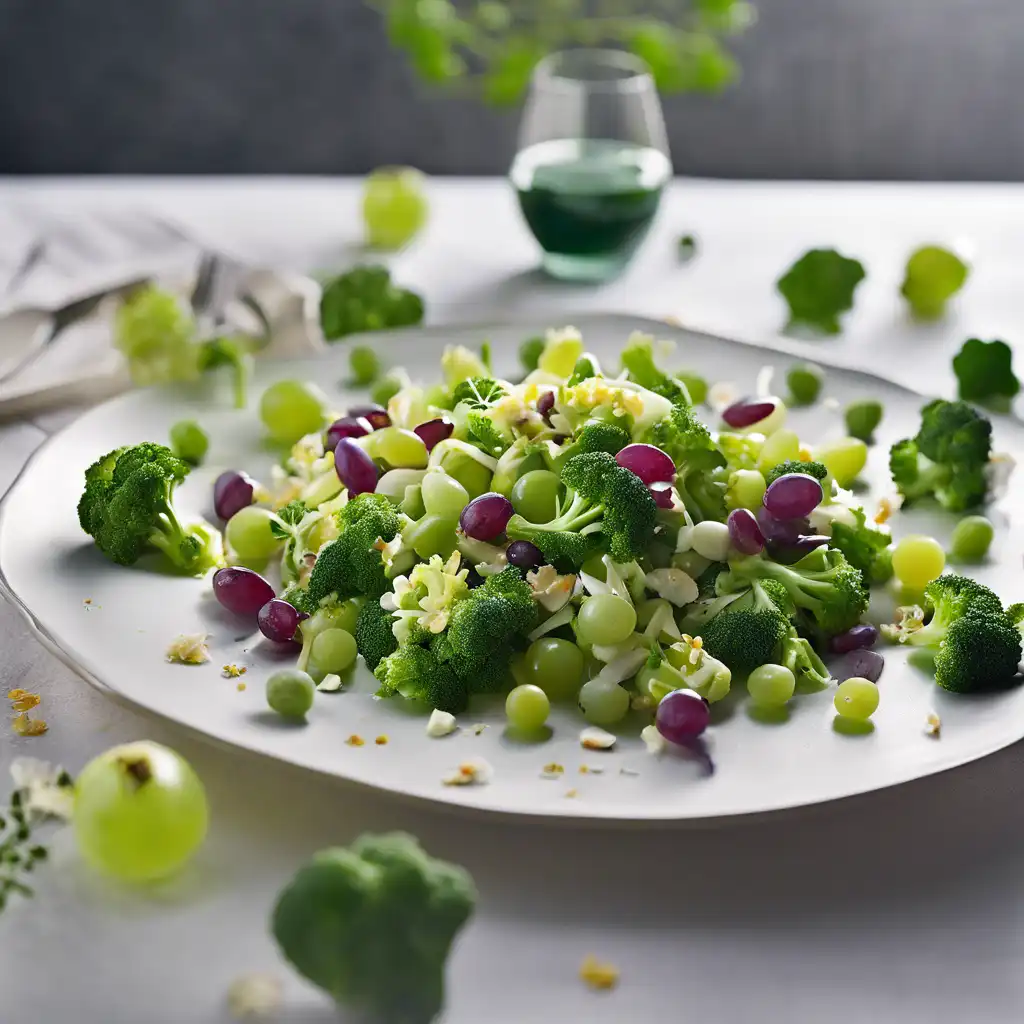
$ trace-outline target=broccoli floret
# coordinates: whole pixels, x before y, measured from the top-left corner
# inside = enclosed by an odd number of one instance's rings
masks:
[[[512,649],[508,644],[501,646],[482,660],[475,658],[468,658],[461,654],[452,646],[450,634],[446,632],[437,636],[429,645],[434,656],[462,682],[468,694],[487,694],[500,693],[507,689],[511,679],[510,668]]]
[[[734,611],[727,609],[702,627],[701,635],[705,648],[711,656],[725,663],[734,672],[743,673],[775,660],[780,644],[789,635],[790,626],[788,620],[775,609],[751,610],[742,609]]]
[[[311,612],[326,598],[335,595],[339,598],[361,595],[377,599],[389,588],[379,542],[391,542],[402,528],[403,520],[387,498],[382,495],[368,493],[355,496],[336,514],[339,536],[324,546],[317,555],[303,600],[304,609]]]
[[[132,292],[123,302],[115,316],[114,343],[127,360],[130,374],[134,383],[145,386],[161,383],[194,380],[199,372],[199,350],[195,343],[196,323],[184,302],[175,294],[152,285],[147,285]]]
[[[454,714],[464,710],[468,702],[469,688],[467,680],[457,675],[451,664],[442,662],[431,648],[414,642],[401,645],[377,664],[373,674],[381,684],[378,694],[383,697],[399,695],[408,700],[419,701],[432,708]]]
[[[652,336],[638,332],[631,336],[621,354],[623,370],[628,374],[629,379],[647,389],[668,399],[674,404],[690,406],[694,403],[685,384],[680,380],[661,371],[656,364],[654,356],[654,340]]]
[[[935,681],[944,689],[959,693],[983,692],[1004,687],[1014,680],[1021,658],[1021,634],[1006,614],[1001,611],[979,610],[972,606],[949,626],[935,656]]]
[[[618,465],[613,456],[604,452],[593,452],[573,457],[564,465],[560,477],[567,490],[554,519],[544,524],[535,524],[518,515],[512,517],[506,528],[508,538],[531,540],[552,561],[570,561],[577,566],[594,550],[593,543],[587,536],[600,532],[602,546],[608,550],[616,562],[629,562],[645,554],[653,536],[658,508],[646,485],[632,472]],[[552,539],[556,534],[573,535],[575,539],[564,536]]]
[[[671,457],[677,468],[676,488],[687,510],[696,523],[710,518],[722,522],[727,516],[726,495],[728,483],[727,458],[715,444],[706,426],[698,420],[692,409],[683,405],[676,405],[668,416],[652,426],[640,440],[660,448]]]
[[[92,536],[100,550],[115,563],[133,565],[146,551],[160,551],[179,572],[199,575],[218,563],[217,535],[200,526],[184,527],[173,506],[174,490],[190,471],[189,466],[160,444],[145,442],[111,451],[85,471],[86,486],[78,505],[79,521],[84,531]]]
[[[985,616],[1003,615],[1002,603],[997,595],[987,587],[970,578],[954,574],[944,574],[926,586],[925,595],[933,610],[930,620],[922,628],[904,632],[899,635],[900,642],[916,646],[937,648],[942,642],[951,626],[971,610]]]
[[[992,406],[1008,405],[1020,390],[1020,383],[1013,370],[1012,364],[1013,352],[1008,344],[999,340],[988,342],[973,338],[966,341],[957,355],[953,358],[952,365],[958,380],[960,398],[967,401],[974,401]]]
[[[840,551],[830,548],[813,552],[791,565],[783,565],[763,555],[748,556],[730,561],[728,573],[719,578],[718,588],[721,593],[729,593],[758,580],[773,579],[782,584],[797,610],[807,616],[815,629],[826,635],[841,633],[856,624],[867,607],[868,596],[860,572],[848,563]]]
[[[518,635],[528,633],[536,623],[537,612],[531,588],[523,579],[517,568],[511,567],[488,577],[483,585],[471,590],[466,597],[454,604],[446,635],[447,641],[456,658],[480,664]]]
[[[986,470],[991,452],[991,423],[965,403],[934,400],[923,407],[921,427],[915,437],[897,442],[890,450],[890,470],[894,483],[907,501],[932,495],[950,511],[961,511],[984,502],[988,488]]]
[[[477,894],[466,870],[428,856],[411,836],[397,833],[385,835],[363,835],[349,847],[323,850],[296,874],[279,896],[273,912],[272,931],[281,951],[301,975],[327,992],[335,1001],[381,1024],[430,1024],[443,1010],[445,964],[454,939],[473,911]]]
[[[849,563],[861,572],[866,583],[877,585],[887,582],[893,575],[890,551],[891,535],[868,525],[864,510],[859,508],[852,510],[857,525],[851,526],[838,520],[832,523],[831,546],[841,551]]]
[[[382,266],[357,266],[324,284],[320,305],[320,319],[324,337],[331,342],[352,333],[413,325],[422,322],[424,310],[423,301],[416,293],[394,286],[389,270]]]
[[[1007,616],[1017,629],[1024,635],[1024,603],[1013,603],[1007,610]]]
[[[808,640],[799,636],[795,629],[791,628],[782,643],[782,651],[780,662],[793,673],[797,683],[802,689],[819,689],[830,682],[831,674]]]
[[[781,476],[791,474],[802,474],[811,476],[819,481],[824,481],[829,473],[826,468],[821,462],[811,461],[804,462],[796,460],[788,460],[777,465],[768,472],[765,477],[766,485],[769,485]]]
[[[358,651],[362,656],[370,670],[375,670],[381,661],[396,650],[398,645],[393,633],[394,617],[390,611],[381,608],[379,601],[367,600],[360,610],[356,623],[354,634]]]
[[[613,456],[632,442],[628,432],[615,424],[600,420],[591,420],[583,424],[570,442],[559,449],[556,456],[550,460],[551,468],[557,472],[575,455],[603,452]]]

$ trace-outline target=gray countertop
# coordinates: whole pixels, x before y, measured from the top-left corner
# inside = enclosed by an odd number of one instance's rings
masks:
[[[286,983],[280,1021],[310,1024],[338,1019],[321,995],[294,978],[278,960],[265,924],[274,895],[308,854],[368,829],[401,827],[419,835],[430,851],[466,864],[481,887],[480,909],[451,959],[448,1022],[460,1024],[666,1019],[731,1024],[755,1020],[845,1024],[865,1022],[1008,1024],[1019,1020],[1024,994],[1024,831],[1021,745],[954,772],[872,795],[760,819],[654,831],[522,825],[413,805],[195,740],[177,728],[116,704],[90,688],[41,648],[13,608],[0,604],[1,686],[40,692],[50,732],[28,740],[0,731],[0,769],[18,754],[41,757],[77,770],[94,754],[120,741],[149,737],[172,745],[190,759],[207,784],[214,814],[210,839],[194,866],[164,889],[143,893],[109,885],[79,865],[66,833],[56,839],[53,864],[40,873],[36,899],[12,904],[0,920],[0,1020],[5,1024],[209,1024],[226,1020],[227,985],[241,973],[270,970]],[[640,260],[624,280],[598,291],[563,288],[535,278],[531,249],[502,184],[494,181],[437,185],[434,220],[425,240],[395,262],[400,278],[427,291],[434,321],[609,309],[678,316],[688,323],[769,339],[782,316],[770,282],[809,243],[837,244],[864,259],[870,272],[847,335],[816,350],[853,362],[890,363],[896,375],[924,389],[949,389],[948,357],[967,333],[1014,336],[1024,313],[1016,250],[1024,227],[1024,187],[791,185],[678,183]],[[270,262],[324,262],[354,242],[354,187],[345,181],[0,182],[0,202],[45,201],[51,211],[145,203],[250,257]],[[905,325],[892,298],[906,250],[939,231],[939,241],[962,235],[976,246],[979,270],[950,321],[927,331]],[[0,426],[0,491],[47,433],[74,414],[67,409],[37,421]],[[590,993],[576,977],[583,958],[591,953],[621,968],[621,984],[609,994]],[[690,266],[675,265],[672,238],[685,230],[701,236],[701,256]]]

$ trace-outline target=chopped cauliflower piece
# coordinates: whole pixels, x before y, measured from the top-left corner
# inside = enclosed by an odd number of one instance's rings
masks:
[[[591,726],[583,729],[580,734],[580,743],[583,748],[593,750],[609,750],[614,747],[618,737],[603,729]]]
[[[323,692],[335,692],[341,689],[342,685],[342,680],[339,674],[331,673],[324,676],[324,677],[317,686],[317,690]]]
[[[458,728],[455,716],[447,712],[434,709],[429,718],[426,727],[427,736],[433,738],[441,738],[451,734]]]
[[[175,663],[196,665],[206,663],[211,659],[206,642],[208,633],[197,633],[195,634],[180,634],[167,648],[166,657],[169,662]]]
[[[645,744],[648,753],[652,755],[658,755],[664,752],[667,748],[667,742],[653,723],[645,727],[641,733],[641,738]]]
[[[528,573],[526,578],[533,592],[535,600],[550,613],[558,612],[570,601],[577,578],[573,575],[560,576],[552,565],[546,564],[537,569]]]
[[[940,738],[941,732],[941,718],[934,712],[929,714],[926,720],[925,734],[930,737],[936,739]]]
[[[253,973],[239,977],[232,982],[228,990],[227,998],[229,1013],[236,1019],[241,1020],[272,1016],[281,1004],[282,992],[282,983],[277,977],[263,973]]]
[[[645,580],[647,587],[677,607],[683,607],[697,600],[699,592],[698,586],[691,576],[682,569],[671,567],[654,570],[646,574]]]

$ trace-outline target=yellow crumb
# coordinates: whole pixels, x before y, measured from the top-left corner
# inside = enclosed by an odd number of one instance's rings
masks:
[[[365,742],[363,738],[357,734],[351,734],[345,742],[348,746],[359,747],[363,746]]]
[[[378,735],[375,739],[375,744],[380,746],[385,745],[389,742],[389,736],[381,734],[383,735]]]
[[[236,689],[241,692],[246,690],[246,682],[239,681],[236,686]]]
[[[590,771],[589,767],[585,764],[581,764],[579,767],[579,774],[588,774]]]
[[[18,688],[10,690],[7,694],[7,698],[11,700],[16,700],[26,695],[28,693],[23,689]]]
[[[48,730],[48,724],[42,719],[29,717],[29,715],[23,713],[16,716],[12,721],[12,728],[19,736],[36,736],[41,735]]]
[[[565,797],[570,799],[575,798],[579,795],[578,790],[574,788],[571,788],[565,792]]]
[[[884,497],[879,501],[877,511],[874,517],[874,522],[880,525],[886,523],[892,515],[893,509],[893,502],[889,499]]]
[[[674,315],[668,315],[663,318],[665,323],[671,326],[682,327],[682,322],[678,317]]]
[[[16,712],[26,712],[38,706],[41,702],[41,697],[37,694],[27,693],[12,702],[12,710]]]
[[[92,604],[92,600],[91,598],[87,598],[82,602],[86,605],[90,605]]]
[[[812,452],[808,447],[801,446],[798,451],[798,459],[802,462],[808,462],[812,461]]]
[[[564,766],[556,762],[552,762],[545,765],[542,769],[542,775],[546,777],[553,777],[562,775],[564,772]]]
[[[222,673],[225,678],[237,678],[243,675],[247,672],[247,668],[244,666],[239,666],[235,664],[225,664],[222,668]]]
[[[941,732],[941,719],[936,713],[931,713],[927,716],[925,731],[926,735],[936,739],[940,738]]]
[[[619,970],[611,964],[599,962],[593,955],[588,955],[581,966],[579,974],[581,980],[591,988],[596,990],[603,991],[611,990],[617,986],[620,975]]]

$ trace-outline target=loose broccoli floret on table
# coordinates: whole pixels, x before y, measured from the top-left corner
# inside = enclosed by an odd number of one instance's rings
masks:
[[[272,931],[282,952],[300,974],[324,990],[339,1003],[381,1024],[429,1024],[443,1011],[445,966],[453,941],[474,910],[476,891],[466,870],[429,856],[410,835],[363,835],[349,847],[323,850],[300,870],[279,896],[273,912]]]
[[[440,661],[433,649],[415,642],[410,642],[401,645],[377,664],[374,673],[380,684],[379,695],[383,697],[400,696],[408,700],[420,702],[431,708],[455,714],[464,710],[468,702],[469,690],[467,681],[456,674],[451,664]]]
[[[843,553],[849,563],[861,572],[867,585],[883,584],[893,576],[890,550],[891,535],[868,524],[864,509],[852,509],[855,522],[854,527],[840,521],[833,521],[830,545]]]
[[[416,293],[394,286],[389,270],[382,266],[358,266],[326,282],[324,286],[320,303],[320,318],[324,337],[330,342],[353,333],[414,325],[422,322],[424,311],[423,301]]]
[[[219,536],[202,526],[184,527],[173,505],[174,490],[189,474],[189,466],[160,444],[145,442],[112,451],[92,465],[85,473],[86,486],[78,505],[78,515],[81,526],[108,558],[122,565],[133,565],[146,551],[160,551],[181,573],[200,574],[217,564],[220,557]]]

